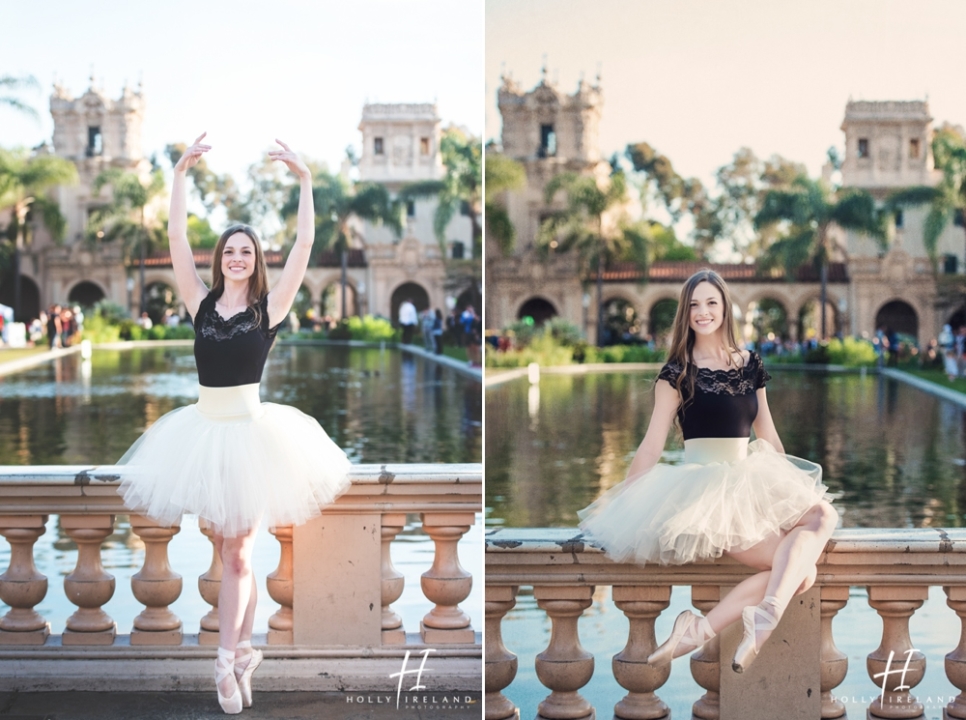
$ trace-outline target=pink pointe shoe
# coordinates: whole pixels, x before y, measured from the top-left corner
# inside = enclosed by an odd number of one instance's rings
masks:
[[[647,665],[659,665],[669,663],[676,656],[675,651],[682,645],[684,649],[678,656],[685,654],[699,648],[716,635],[706,618],[698,616],[689,610],[684,610],[675,620],[669,639],[655,650],[647,659]]]
[[[742,612],[743,637],[734,655],[732,666],[734,672],[743,673],[755,660],[760,650],[757,640],[758,632],[765,632],[769,634],[778,626],[782,613],[782,609],[775,596],[768,596],[758,605],[745,607]]]
[[[234,678],[233,666],[234,662],[234,652],[223,648],[219,647],[215,664],[215,679],[219,705],[226,714],[239,714],[242,709],[242,696],[236,682],[231,696],[227,697],[223,696],[220,687],[216,684],[229,677]]]
[[[255,649],[243,654],[242,658],[237,657],[238,651],[252,648],[251,641],[242,641],[237,644],[235,666],[234,670],[242,700],[243,707],[247,708],[252,706],[252,693],[251,680],[254,672],[263,661],[263,654],[261,650]],[[245,662],[244,666],[239,664]]]

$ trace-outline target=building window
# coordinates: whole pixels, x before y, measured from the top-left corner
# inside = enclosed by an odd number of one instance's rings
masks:
[[[900,210],[896,210],[894,218],[895,218],[895,228],[903,228],[904,218],[903,209],[898,209]]]
[[[954,226],[958,227],[962,227],[966,226],[966,222],[964,222],[964,211],[961,209],[956,209],[954,212],[954,216],[953,220]]]
[[[858,158],[869,158],[869,143],[867,138],[858,138]]]
[[[943,257],[943,274],[956,274],[958,270],[958,256],[951,254],[945,254]]]
[[[539,157],[552,157],[556,155],[557,149],[557,145],[556,136],[553,124],[542,124],[540,129],[541,131],[541,143],[539,153]]]
[[[420,137],[420,154],[423,156],[428,156],[430,153],[430,138],[426,137]]]
[[[465,255],[465,246],[463,242],[458,240],[452,242],[452,246],[451,255],[452,259],[459,260],[464,259]]]
[[[407,200],[407,218],[414,218],[416,214],[416,208],[414,200]]]
[[[909,146],[909,157],[912,159],[918,159],[920,155],[920,139],[911,139]]]
[[[88,138],[87,155],[88,157],[99,156],[103,154],[103,141],[100,126],[90,126],[88,129]]]
[[[382,137],[374,137],[374,153],[377,155],[384,155],[384,141]]]

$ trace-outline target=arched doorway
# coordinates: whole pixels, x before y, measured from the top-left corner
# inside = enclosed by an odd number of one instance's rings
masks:
[[[15,321],[28,323],[39,316],[41,308],[40,301],[40,292],[36,283],[30,278],[25,275],[21,274],[20,279],[21,284],[20,301],[20,312]],[[15,307],[15,289],[13,273],[0,278],[0,303],[9,307]]]
[[[337,282],[324,287],[320,301],[320,311],[323,318],[327,317],[336,321],[342,319],[342,288],[341,283]],[[356,290],[352,284],[347,282],[345,288],[345,316],[350,317],[358,314]]]
[[[475,311],[478,316],[481,312],[481,308],[479,304],[482,297],[477,287],[470,286],[463,290],[456,299],[455,307],[461,310],[465,309],[467,304],[473,304]]]
[[[177,297],[174,288],[163,282],[157,281],[147,285],[145,291],[145,310],[153,323],[157,324],[162,322],[165,316],[165,311],[170,308],[176,312],[177,304]]]
[[[764,344],[779,343],[788,337],[789,333],[788,313],[783,303],[778,300],[766,297],[750,303],[745,323],[745,336],[754,340],[759,349]]]
[[[660,345],[664,344],[671,332],[678,305],[678,300],[671,298],[666,298],[657,301],[652,305],[649,313],[648,330],[652,338]]]
[[[821,331],[821,304],[817,298],[804,302],[799,312],[798,323],[798,339],[802,341],[819,338]],[[825,302],[825,320],[826,334],[830,337],[837,335],[840,330],[838,310],[830,299]]]
[[[541,297],[533,297],[524,302],[521,306],[517,314],[517,319],[523,319],[530,316],[533,320],[535,325],[540,325],[552,318],[557,316],[558,313],[554,305],[547,300]]]
[[[633,304],[624,298],[612,298],[604,301],[603,307],[604,311],[604,335],[602,345],[608,345],[634,342],[639,340],[642,325],[641,320]]]
[[[72,305],[78,305],[84,308],[91,308],[105,298],[105,294],[99,285],[89,281],[83,281],[73,286],[68,295],[68,303]]]
[[[399,306],[407,299],[416,307],[417,312],[422,312],[430,307],[429,297],[427,292],[421,285],[411,282],[407,282],[396,288],[391,297],[391,319],[394,325],[398,325]]]
[[[900,300],[893,300],[883,305],[876,314],[875,325],[876,329],[884,327],[887,331],[891,330],[902,335],[909,335],[912,341],[918,343],[918,317],[916,312],[910,304]]]

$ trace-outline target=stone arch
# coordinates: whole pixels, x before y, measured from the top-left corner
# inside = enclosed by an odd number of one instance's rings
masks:
[[[145,284],[144,301],[145,305],[144,309],[154,324],[162,323],[167,310],[177,311],[180,302],[175,287],[168,282],[168,278],[159,278]]]
[[[20,276],[21,284],[20,311],[15,320],[19,322],[29,322],[40,315],[41,307],[41,296],[38,283],[30,276],[22,272]],[[14,280],[12,274],[0,280],[0,303],[12,308],[16,306]]]
[[[603,301],[604,317],[604,336],[602,345],[615,344],[632,341],[639,338],[644,328],[645,323],[637,309],[635,302],[622,293],[614,293],[605,297]]]
[[[820,334],[821,318],[819,306],[821,297],[817,294],[806,296],[799,305],[796,317],[791,318],[791,322],[796,323],[798,338],[803,341],[809,339],[810,331],[814,331],[815,337]],[[826,300],[826,331],[829,337],[833,337],[843,329],[842,316],[838,306],[839,298],[828,292]]]
[[[399,307],[405,299],[408,299],[415,305],[417,312],[421,313],[430,307],[429,293],[421,284],[410,281],[402,283],[395,288],[391,295],[391,319],[394,324],[398,323]]]
[[[876,312],[875,325],[876,329],[883,326],[896,332],[912,336],[918,343],[919,323],[918,313],[912,304],[900,298],[894,298],[882,304]]]
[[[559,312],[552,302],[541,296],[532,296],[522,303],[519,308],[517,314],[518,320],[528,316],[533,318],[535,324],[539,325],[554,317],[558,316]]]
[[[678,296],[666,295],[654,299],[647,311],[648,324],[647,332],[656,340],[668,338],[673,327],[673,322],[678,303]]]
[[[98,283],[88,280],[81,280],[72,286],[68,294],[68,304],[72,305],[76,304],[86,308],[92,307],[98,302],[104,299],[107,295],[104,289]]]
[[[757,344],[765,340],[784,340],[790,336],[790,315],[787,298],[776,297],[775,293],[762,292],[755,295],[748,302],[744,316],[743,326],[745,338],[753,338]]]
[[[339,278],[322,285],[319,293],[318,308],[322,317],[329,317],[337,321],[342,319],[343,315],[342,300],[342,285]],[[359,314],[358,306],[358,292],[353,282],[347,278],[346,284],[345,317],[351,317]]]

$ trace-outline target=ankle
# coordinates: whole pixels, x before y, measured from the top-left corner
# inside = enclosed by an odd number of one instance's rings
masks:
[[[787,603],[782,602],[777,596],[771,595],[766,595],[758,606],[764,610],[771,613],[776,619],[781,617],[786,609]]]

